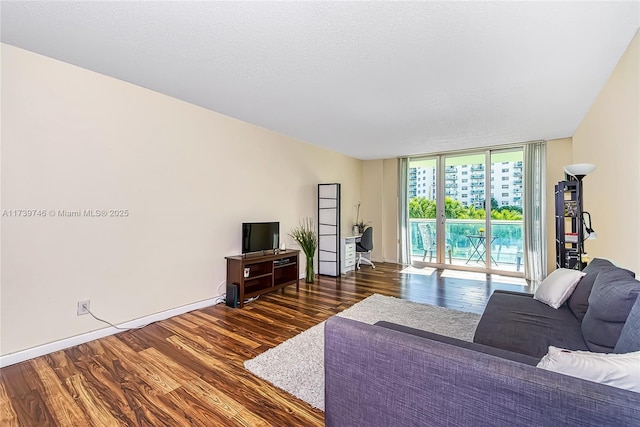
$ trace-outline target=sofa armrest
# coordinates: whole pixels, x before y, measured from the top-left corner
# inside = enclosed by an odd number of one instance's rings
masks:
[[[366,426],[465,425],[469,424],[498,426],[531,425],[579,425],[583,426],[634,425],[640,417],[640,394],[559,374],[475,351],[393,330],[334,316],[325,322],[325,425],[331,427]]]
[[[514,291],[505,290],[501,290],[497,289],[499,290],[494,290],[494,292],[492,293],[505,294],[520,296],[533,297],[534,294],[530,293]]]

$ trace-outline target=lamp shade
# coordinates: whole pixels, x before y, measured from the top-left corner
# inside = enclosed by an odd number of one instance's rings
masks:
[[[565,166],[564,169],[567,174],[576,177],[580,176],[582,177],[594,171],[597,165],[591,164],[581,163],[579,164],[573,164]]]

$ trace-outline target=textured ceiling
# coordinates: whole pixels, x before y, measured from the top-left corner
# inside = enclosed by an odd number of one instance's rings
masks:
[[[639,2],[328,2],[1,2],[2,42],[109,75],[308,142],[363,159],[384,158],[507,143],[572,136],[640,25]]]

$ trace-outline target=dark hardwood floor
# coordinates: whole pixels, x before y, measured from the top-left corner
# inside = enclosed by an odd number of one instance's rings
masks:
[[[220,304],[152,324],[142,329],[124,332],[4,368],[0,370],[0,425],[5,426],[208,426],[324,426],[323,413],[246,371],[242,363],[375,293],[472,312],[481,313],[490,294],[497,289],[529,291],[523,280],[495,277],[461,278],[463,273],[411,269],[412,274],[402,273],[403,266],[377,263],[375,270],[365,265],[358,273],[350,273],[339,280],[322,276],[312,285],[302,284],[297,293],[294,286],[263,296],[240,309],[233,309]]]

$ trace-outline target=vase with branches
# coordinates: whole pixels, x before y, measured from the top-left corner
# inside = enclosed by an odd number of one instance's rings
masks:
[[[355,205],[354,205],[356,212],[356,220],[354,226],[354,233],[356,230],[356,226],[357,228],[358,233],[363,233],[368,223],[363,222],[365,221],[360,220],[359,216],[361,203],[359,202]]]
[[[300,222],[300,224],[289,234],[299,246],[300,246],[306,257],[305,283],[314,283],[315,278],[314,265],[314,258],[318,245],[318,236],[314,226],[313,220],[309,218],[306,218]]]

